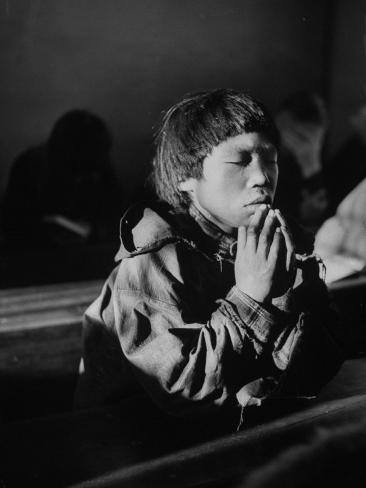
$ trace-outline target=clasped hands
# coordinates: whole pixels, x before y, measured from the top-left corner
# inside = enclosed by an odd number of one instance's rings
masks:
[[[293,240],[287,224],[280,211],[271,209],[269,205],[260,204],[247,227],[239,227],[238,231],[237,252],[235,260],[235,273],[236,285],[241,291],[260,303],[269,303],[274,298],[282,295],[293,285],[296,272],[296,260]]]

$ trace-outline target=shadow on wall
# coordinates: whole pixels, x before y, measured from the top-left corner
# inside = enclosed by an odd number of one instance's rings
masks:
[[[326,2],[308,2],[304,0],[278,0],[274,3],[263,0],[209,0],[188,0],[181,2],[166,0],[141,0],[134,2],[123,0],[72,2],[19,0],[15,2],[3,2],[0,6],[0,28],[2,43],[0,54],[2,73],[0,131],[3,143],[0,148],[0,174],[7,175],[9,163],[19,151],[37,141],[57,115],[74,106],[89,107],[107,120],[115,136],[114,157],[116,173],[126,190],[126,195],[141,183],[138,167],[146,163],[145,142],[151,140],[152,129],[162,111],[185,93],[221,87],[244,89],[266,102],[268,106],[275,106],[280,98],[301,86],[321,90],[324,64],[324,25],[329,15]],[[125,172],[130,177],[124,186]]]

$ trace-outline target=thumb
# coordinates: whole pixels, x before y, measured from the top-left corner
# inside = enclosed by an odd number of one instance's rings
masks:
[[[237,249],[242,249],[244,246],[245,248],[247,235],[246,227],[242,226],[238,228],[238,234],[237,245]]]

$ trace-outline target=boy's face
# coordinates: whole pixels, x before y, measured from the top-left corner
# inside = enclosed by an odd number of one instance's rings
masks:
[[[227,139],[214,148],[210,154],[203,160],[203,173],[200,179],[190,178],[181,184],[181,189],[189,192],[192,200],[204,215],[226,232],[233,233],[235,228],[248,225],[250,219],[259,204],[264,203],[272,204],[276,187],[278,174],[277,157],[277,151],[274,145],[263,135],[259,133],[243,133],[237,136]]]

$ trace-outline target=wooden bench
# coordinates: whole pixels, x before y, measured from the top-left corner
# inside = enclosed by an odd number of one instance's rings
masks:
[[[356,277],[352,277],[335,282],[329,285],[330,294],[334,302],[337,306],[341,321],[343,323],[350,356],[355,356],[366,353],[366,274],[361,274]]]
[[[13,315],[24,314],[31,312],[40,312],[44,310],[53,310],[78,305],[87,305],[99,292],[103,284],[102,280],[95,280],[83,282],[66,283],[38,286],[0,290],[0,316],[1,324],[8,317]]]
[[[156,420],[150,422],[144,405],[135,400],[126,401],[108,408],[84,411],[4,425],[1,431],[0,441],[1,451],[0,460],[3,464],[0,478],[5,486],[69,486],[74,483],[88,488],[125,486],[132,487],[159,487],[228,486],[228,480],[244,478],[256,468],[290,447],[311,440],[319,428],[332,428],[366,419],[366,358],[347,361],[335,379],[328,385],[319,398],[296,410],[279,414],[277,418],[263,421],[238,433],[210,439],[202,443],[186,442],[182,449],[177,444],[173,430]]]
[[[80,328],[82,315],[86,308],[97,296],[103,283],[99,281],[73,283],[0,291],[0,372],[1,376],[22,374],[39,376],[41,374],[60,374],[76,371],[71,359],[77,353],[80,359]]]
[[[8,487],[35,483],[39,486],[63,486],[88,480],[87,486],[173,486],[194,486],[198,483],[209,484],[221,478],[225,480],[233,476],[245,476],[256,466],[268,460],[282,449],[309,438],[319,426],[331,426],[364,418],[366,411],[366,359],[348,360],[335,380],[325,389],[320,398],[306,407],[235,435],[188,447],[185,443],[177,455],[177,445],[168,444],[170,431],[164,433],[165,426],[156,421],[153,426],[146,425],[146,432],[141,438],[136,433],[146,413],[144,406],[133,401],[123,402],[110,408],[63,414],[46,418],[4,424],[0,433],[1,454],[0,459],[4,466],[3,482]],[[79,283],[30,288],[22,290],[7,290],[0,292],[0,361],[1,409],[5,412],[3,420],[37,416],[70,409],[75,376],[81,352],[80,323],[82,313],[99,292],[103,282]],[[353,284],[344,290],[356,289]],[[343,292],[339,286],[335,292]]]
[[[46,414],[52,411],[60,411],[71,407],[72,393],[81,355],[81,321],[83,312],[99,293],[102,286],[102,281],[70,283],[0,291],[0,395],[2,399],[0,410],[7,419],[19,417]],[[27,405],[24,404],[24,396],[28,397]]]

